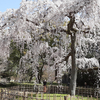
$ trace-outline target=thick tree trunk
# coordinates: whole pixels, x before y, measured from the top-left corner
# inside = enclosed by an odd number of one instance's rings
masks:
[[[75,95],[76,86],[77,72],[76,64],[75,51],[75,34],[74,32],[71,36],[71,50],[72,64],[71,75],[70,88],[70,95],[73,96]]]

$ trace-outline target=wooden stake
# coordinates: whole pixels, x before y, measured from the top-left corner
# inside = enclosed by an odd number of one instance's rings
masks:
[[[10,100],[10,91],[8,91],[8,96]]]
[[[25,100],[25,90],[24,93],[23,100]]]
[[[36,98],[38,98],[38,93],[36,93]]]
[[[64,100],[68,100],[67,96],[64,96]]]
[[[77,97],[78,99],[79,100],[79,97]]]
[[[20,97],[18,92],[18,100],[20,100]]]
[[[49,100],[50,100],[50,93],[49,95]]]
[[[2,100],[3,89],[1,89],[1,100]]]
[[[61,100],[61,94],[60,96],[60,100]]]
[[[41,93],[41,99],[43,99],[43,93]]]
[[[48,94],[46,94],[46,99],[48,99]]]
[[[87,96],[87,100],[88,100],[89,96]]]
[[[44,98],[44,92],[43,94],[43,100]]]
[[[32,100],[33,94],[31,92],[31,100]]]
[[[97,100],[98,100],[98,93],[97,95]]]
[[[91,96],[91,100],[92,100],[92,94]]]
[[[72,96],[70,96],[70,100],[72,100]]]
[[[21,100],[23,100],[23,94],[21,94]]]
[[[54,95],[53,93],[53,100],[55,100]]]
[[[82,95],[82,100],[83,100],[83,96]]]

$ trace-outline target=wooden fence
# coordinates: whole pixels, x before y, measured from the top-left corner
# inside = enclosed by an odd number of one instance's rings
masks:
[[[91,96],[92,95],[93,97],[97,97],[95,96],[100,95],[100,88],[89,88],[81,87],[77,87],[76,90],[76,95],[87,96]],[[18,86],[12,87],[9,89],[21,91],[35,92],[43,92],[43,86],[39,85],[36,86],[32,85],[20,85]],[[53,93],[62,94],[69,94],[69,87],[67,86],[56,86],[50,85],[52,86],[47,86],[47,92],[45,93],[50,93],[55,94]]]
[[[41,95],[41,99],[38,95],[39,94],[35,94],[31,92],[29,92],[31,93],[27,92],[23,91],[25,92],[16,91],[12,90],[14,91],[6,89],[1,89],[0,92],[0,100],[47,100],[42,98],[44,97]]]
[[[23,91],[25,92],[14,91],[6,89],[1,89],[0,92],[0,100],[100,100],[100,98],[98,98],[98,96],[95,98],[93,98],[91,94],[91,96],[83,97],[84,96],[79,96],[71,97],[70,95],[66,95],[66,93],[64,97],[64,95],[59,95],[59,96],[55,94],[48,94],[38,93],[34,94],[33,92],[27,92]]]

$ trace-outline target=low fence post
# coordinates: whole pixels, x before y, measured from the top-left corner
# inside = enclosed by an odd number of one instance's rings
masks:
[[[61,100],[61,94],[60,96],[60,100]]]
[[[24,90],[23,100],[25,100],[25,92]]]
[[[91,100],[92,100],[92,94],[91,96]]]
[[[87,96],[87,100],[89,99],[89,96]]]
[[[68,100],[68,96],[64,96],[64,100]]]
[[[8,91],[8,97],[10,100],[10,91]]]
[[[1,100],[2,100],[2,98],[3,90],[1,88]]]
[[[98,100],[98,93],[97,95],[97,100]]]

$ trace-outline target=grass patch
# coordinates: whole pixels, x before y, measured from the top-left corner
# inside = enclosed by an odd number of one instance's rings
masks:
[[[70,97],[70,95],[66,94],[38,94],[38,98],[40,99],[42,95],[43,100],[44,99],[50,100],[48,99],[53,100],[64,100],[64,96],[67,96],[69,98],[67,100],[97,100],[98,99],[96,98],[92,97],[93,98],[91,99],[91,97],[86,97],[76,95],[75,97]],[[98,100],[99,100],[100,100],[100,99],[99,97]],[[35,98],[35,95],[34,96]]]

